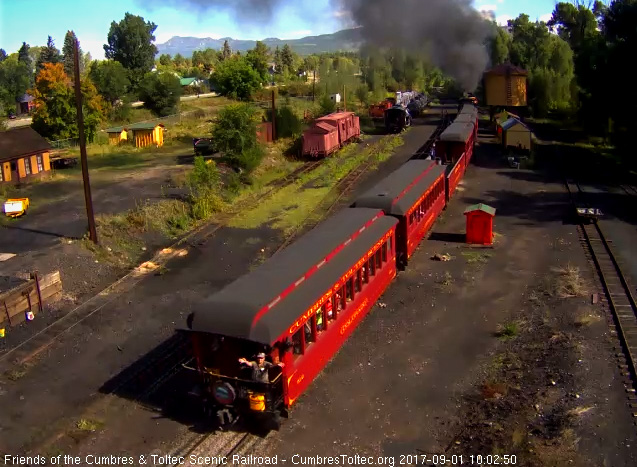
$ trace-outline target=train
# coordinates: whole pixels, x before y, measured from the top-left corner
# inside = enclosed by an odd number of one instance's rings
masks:
[[[476,139],[477,108],[465,103],[458,117],[461,121],[452,123],[440,136],[435,158],[411,159],[359,197],[348,207],[329,218],[250,272],[208,297],[193,308],[180,332],[191,341],[193,360],[186,367],[196,379],[196,388],[191,392],[210,417],[216,414],[219,425],[225,427],[241,418],[250,418],[277,430],[296,402],[369,312],[400,271],[406,270],[412,256],[452,197],[471,160]]]
[[[398,104],[384,111],[384,120],[386,131],[389,133],[400,133],[411,125],[411,115],[406,107]]]
[[[316,119],[313,125],[303,133],[302,152],[303,155],[315,158],[326,157],[337,151],[348,143],[358,139],[360,136],[360,121],[358,116],[353,112],[335,112],[328,115]]]

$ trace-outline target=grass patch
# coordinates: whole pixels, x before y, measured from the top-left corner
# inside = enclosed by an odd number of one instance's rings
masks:
[[[75,426],[78,430],[86,432],[94,432],[98,430],[103,427],[103,423],[99,421],[90,419],[80,419]]]
[[[27,367],[25,366],[20,366],[20,367],[9,370],[5,372],[5,377],[10,381],[17,381],[23,378],[27,373]]]
[[[518,324],[514,322],[508,323],[498,326],[498,329],[495,334],[499,338],[503,340],[509,340],[514,338],[518,335],[519,331]]]
[[[453,280],[452,276],[450,272],[446,271],[441,279],[438,280],[438,285],[441,287],[445,288],[449,287],[453,284]]]
[[[554,291],[559,298],[566,298],[582,296],[586,293],[584,280],[581,277],[579,268],[568,265],[567,266],[553,269],[553,272],[557,274]]]
[[[466,258],[468,264],[475,264],[477,263],[482,264],[487,263],[489,258],[492,256],[490,253],[486,253],[475,251],[468,251],[466,252],[462,252],[462,256]]]
[[[577,314],[574,322],[575,326],[579,328],[586,327],[590,326],[601,321],[602,321],[602,317],[594,313],[590,312],[590,310],[580,310]]]
[[[360,146],[352,144],[348,145],[314,171],[304,174],[294,183],[279,190],[257,207],[243,212],[231,220],[229,225],[236,228],[251,229],[267,224],[273,228],[280,229],[287,233],[293,231],[305,223],[320,220],[320,213],[316,213],[317,220],[308,218],[321,203],[330,200],[330,194],[337,195],[332,192],[333,186],[348,175],[354,169],[371,158],[374,166],[391,156],[395,148],[404,143],[399,135],[384,138],[360,151]],[[260,190],[256,190],[252,195],[257,197]]]

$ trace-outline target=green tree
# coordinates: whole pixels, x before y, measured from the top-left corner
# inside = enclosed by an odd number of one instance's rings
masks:
[[[262,41],[257,41],[255,48],[248,51],[246,55],[246,60],[251,66],[260,76],[263,83],[268,82],[268,65],[270,52],[268,47]]]
[[[105,57],[120,62],[129,72],[129,78],[133,87],[137,87],[146,73],[152,69],[157,49],[153,42],[156,38],[153,34],[157,27],[154,23],[145,21],[143,17],[133,15],[127,12],[124,18],[118,23],[112,21],[107,38],[108,43],[104,45]]]
[[[63,65],[59,63],[53,64],[45,63],[42,70],[38,73],[34,89],[30,92],[35,98],[36,107],[31,126],[43,136],[52,139],[64,139],[77,137],[78,133],[75,94],[70,79],[64,72]],[[98,125],[104,119],[104,109],[103,102],[90,81],[86,80],[81,84],[84,121],[87,139],[90,143],[96,134]]]
[[[295,59],[295,55],[290,46],[286,43],[283,47],[281,51],[281,65],[291,74],[295,74],[294,65]]]
[[[161,54],[161,56],[159,58],[159,63],[164,66],[171,66],[173,62],[172,61],[171,56],[168,54]],[[193,55],[197,53],[197,51],[196,50],[193,54]]]
[[[103,97],[105,101],[112,105],[125,96],[130,84],[126,69],[119,62],[112,60],[106,60],[104,61],[94,62],[90,68],[89,75],[96,88],[98,93]]]
[[[244,57],[232,57],[231,59],[221,62],[217,67],[211,78],[213,83],[220,94],[233,98],[244,100],[250,99],[253,93],[261,87],[261,82],[262,78],[250,65]]]
[[[258,110],[249,104],[233,104],[223,108],[220,112],[212,130],[212,136],[218,150],[228,157],[234,167],[250,172],[258,166],[263,156],[263,153],[258,143],[256,133],[257,125],[260,120],[260,114]]]
[[[273,59],[275,67],[275,71],[278,75],[279,74],[283,73],[284,66],[283,64],[281,51],[277,45],[273,55]]]
[[[492,66],[503,64],[509,61],[510,57],[509,58],[511,43],[511,35],[504,29],[494,25],[494,32],[489,41],[489,48],[490,58]]]
[[[44,63],[49,63],[53,64],[61,62],[61,55],[59,50],[55,47],[54,42],[51,36],[48,36],[47,45],[41,50],[40,55],[37,62],[36,68],[36,72],[42,70]]]
[[[19,61],[16,56],[11,56],[0,63],[0,101],[3,105],[5,111],[15,110],[16,106],[16,100],[25,94],[30,85],[31,78],[31,74],[25,63]]]
[[[175,113],[181,94],[182,90],[179,79],[171,73],[158,73],[147,73],[140,85],[139,97],[144,103],[144,107],[150,110],[156,115],[161,117]]]
[[[65,36],[63,48],[62,50],[64,70],[68,77],[74,77],[74,62],[75,46],[75,42],[77,38],[74,31],[68,30]],[[80,58],[82,58],[82,52],[80,47]]]
[[[186,62],[184,57],[179,53],[177,53],[174,57],[172,61],[175,67],[181,68],[181,67],[185,66]]]
[[[33,63],[31,58],[29,54],[30,46],[25,42],[24,41],[18,52],[18,61],[25,64],[30,71]]]

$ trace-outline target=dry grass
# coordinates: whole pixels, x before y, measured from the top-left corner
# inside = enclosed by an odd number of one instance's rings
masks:
[[[80,419],[76,424],[76,428],[81,431],[95,432],[103,426],[103,423],[95,420],[87,419]]]
[[[6,371],[5,373],[5,377],[9,380],[14,382],[19,380],[24,377],[27,373],[27,369],[25,366],[21,366],[21,367]]]
[[[574,324],[579,328],[583,327],[587,327],[599,322],[602,321],[602,317],[595,313],[585,309],[586,310],[579,310],[577,313]]]
[[[442,288],[446,288],[450,287],[453,283],[453,278],[450,272],[446,271],[442,277],[442,278],[437,281],[438,285]]]
[[[468,264],[482,264],[487,263],[489,258],[492,256],[490,253],[486,253],[478,251],[469,251],[465,252],[462,252],[462,256],[466,258]]]
[[[567,266],[553,269],[553,271],[557,276],[554,285],[554,293],[560,298],[566,298],[582,296],[586,294],[585,285],[584,281],[581,277],[579,268],[568,265]]]

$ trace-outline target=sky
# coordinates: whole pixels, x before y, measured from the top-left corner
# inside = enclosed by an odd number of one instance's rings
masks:
[[[81,48],[85,51],[89,51],[94,59],[104,59],[103,47],[112,21],[119,22],[127,12],[141,16],[147,21],[152,21],[158,26],[155,31],[156,43],[164,43],[173,36],[188,36],[217,38],[226,37],[255,40],[270,37],[293,39],[311,35],[328,34],[344,28],[341,18],[342,14],[330,7],[330,0],[285,0],[270,24],[250,25],[236,23],[232,14],[214,9],[203,12],[196,9],[184,1],[109,0],[103,3],[92,0],[0,0],[0,47],[8,53],[16,52],[24,41],[33,46],[46,44],[47,36],[51,35],[57,47],[61,50],[67,30],[73,30],[79,39]],[[506,24],[506,20],[517,17],[521,13],[527,13],[532,20],[548,20],[557,0],[474,0],[474,9],[493,11],[499,23]]]

